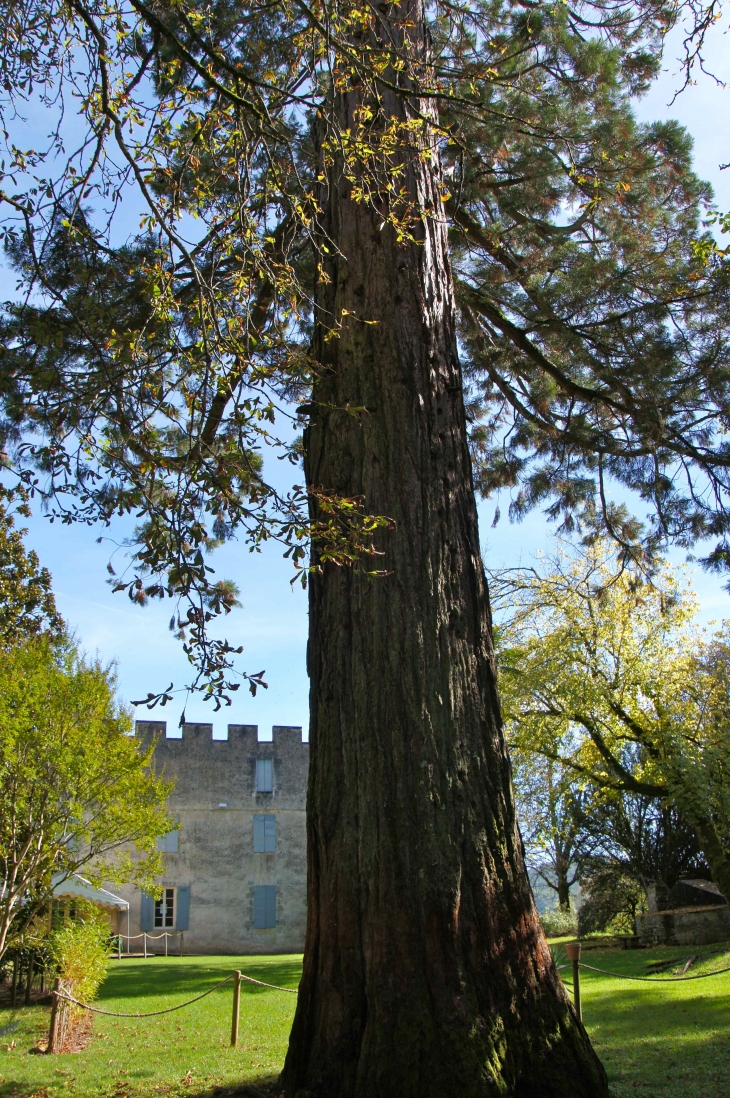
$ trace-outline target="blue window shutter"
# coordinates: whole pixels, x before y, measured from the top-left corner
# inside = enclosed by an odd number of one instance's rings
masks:
[[[149,932],[153,931],[154,913],[154,898],[146,893],[142,893],[141,900],[140,926],[141,932]]]
[[[253,818],[253,824],[254,852],[266,852],[265,837],[265,822],[267,818],[263,815],[259,815],[255,814]]]
[[[265,919],[266,909],[265,898],[266,886],[254,886],[253,892],[254,910],[254,929],[262,929],[266,927],[266,923]]]
[[[190,886],[179,886],[177,889],[177,906],[176,929],[180,931],[184,931],[189,929],[190,898]]]
[[[267,815],[262,817],[264,824],[264,851],[268,853],[272,853],[276,851],[276,815]]]
[[[157,839],[157,848],[160,852],[171,853],[176,853],[179,851],[178,838],[178,831],[173,831]]]
[[[258,759],[256,766],[256,792],[269,793],[273,791],[273,775],[272,760],[268,759]]]
[[[265,886],[266,918],[266,927],[271,928],[276,927],[276,886]]]
[[[276,924],[276,886],[266,885],[264,886],[254,886],[254,929],[261,929],[274,928]]]

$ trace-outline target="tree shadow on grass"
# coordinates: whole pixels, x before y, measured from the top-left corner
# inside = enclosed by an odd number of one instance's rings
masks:
[[[280,961],[259,961],[255,959],[231,957],[228,972],[223,966],[206,964],[205,957],[192,964],[188,961],[177,965],[172,957],[164,960],[128,961],[113,967],[99,992],[98,999],[103,1000],[173,995],[183,998],[203,994],[235,969],[240,969],[245,975],[264,982],[295,990],[301,975],[301,960],[284,958]],[[272,989],[261,987],[244,980],[241,987],[242,994],[276,994]]]
[[[246,1084],[217,1086],[211,1090],[192,1095],[191,1098],[279,1098],[283,1093],[279,1084],[278,1076],[266,1075]]]
[[[703,994],[700,990],[691,998],[648,998],[652,993],[630,986],[602,993],[599,1000],[587,995],[584,983],[584,1013],[589,1030],[592,1023],[602,1026],[606,1034],[621,1036],[627,1041],[651,1038],[655,1041],[678,1039],[702,1041],[718,1038],[723,1041],[730,1041],[730,1032],[727,1027],[730,1016],[727,1000],[723,996]],[[689,1029],[687,1014],[691,1023]]]
[[[278,1083],[278,1076],[269,1074],[243,1084],[233,1084],[217,1085],[199,1090],[192,1087],[185,1087],[184,1092],[185,1098],[280,1098],[282,1092]],[[0,1098],[56,1098],[58,1092],[55,1087],[39,1086],[30,1082],[24,1083],[0,1082]],[[113,1083],[101,1093],[99,1098],[117,1095],[117,1098],[138,1098],[142,1093],[149,1094],[149,1090],[138,1091],[126,1084],[123,1090],[116,1091]],[[178,1086],[163,1086],[155,1088],[156,1093],[176,1098],[183,1093]]]

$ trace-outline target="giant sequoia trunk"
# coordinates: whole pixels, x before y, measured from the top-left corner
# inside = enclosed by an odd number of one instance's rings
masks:
[[[607,1093],[604,1073],[556,975],[534,908],[515,819],[507,754],[501,734],[486,585],[481,561],[455,331],[453,292],[436,166],[414,156],[408,168],[409,193],[437,215],[424,221],[420,243],[400,246],[372,207],[356,203],[336,168],[329,174],[327,231],[340,250],[318,290],[319,321],[314,350],[322,366],[306,441],[306,471],[310,487],[364,498],[368,511],[392,517],[396,528],[383,537],[385,579],[326,564],[310,590],[311,765],[308,804],[308,922],[303,977],[282,1081],[288,1098],[435,1098],[518,1095],[524,1098],[597,1098]],[[342,127],[351,126],[357,97],[341,98]],[[395,94],[385,109],[402,117],[405,107]],[[334,321],[343,317],[338,338],[325,338]],[[422,12],[413,4],[416,28]]]

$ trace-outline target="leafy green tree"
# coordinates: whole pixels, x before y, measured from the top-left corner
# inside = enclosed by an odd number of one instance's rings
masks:
[[[587,874],[592,877],[601,869],[612,865],[640,885],[645,895],[647,906],[650,902],[661,909],[671,906],[671,891],[683,877],[700,878],[709,877],[709,870],[700,851],[696,835],[675,804],[666,799],[652,798],[633,793],[601,790],[584,799],[579,811],[581,824],[585,832],[592,840],[592,848],[586,866]]]
[[[588,867],[582,886],[581,906],[578,915],[578,931],[582,935],[610,930],[622,934],[634,934],[636,929],[635,916],[646,909],[646,896],[644,886],[625,866],[613,861],[597,861]]]
[[[521,484],[517,510],[544,501],[559,514],[614,532],[627,556],[653,552],[666,537],[716,536],[715,563],[726,561],[727,274],[702,222],[712,196],[691,170],[689,140],[676,125],[639,126],[630,105],[659,66],[662,40],[679,9],[660,0],[566,4],[480,0],[362,5],[345,0],[175,0],[2,0],[2,86],[7,99],[6,242],[22,291],[3,313],[1,383],[9,461],[60,518],[109,521],[119,512],[139,515],[136,555],[116,585],[134,598],[167,597],[180,601],[174,624],[216,702],[236,687],[231,646],[210,640],[207,621],[231,606],[207,564],[210,538],[280,539],[310,584],[311,739],[308,934],[302,985],[283,1078],[284,1091],[351,1098],[367,1095],[604,1095],[606,1078],[573,1014],[541,935],[524,872],[500,721],[473,489]],[[657,524],[645,533],[605,500],[608,475],[637,490],[653,503]],[[282,494],[257,460],[270,447],[304,467],[304,485]],[[47,150],[18,130],[29,100],[62,119]],[[145,204],[140,236],[120,242],[116,212]],[[65,162],[64,104],[73,101],[84,133]],[[305,437],[277,439],[276,408],[290,415],[297,400]]]
[[[575,773],[551,759],[524,752],[510,745],[517,814],[529,869],[541,879],[556,895],[558,910],[569,913],[571,906],[571,887],[580,880],[583,859],[595,842],[587,833],[577,806],[582,793]]]
[[[510,620],[501,625],[507,654],[501,678],[501,694],[511,737],[521,752],[554,760],[600,789],[672,801],[694,831],[717,885],[730,896],[730,737],[727,716],[727,638],[722,632],[707,640],[693,626],[696,609],[694,597],[678,575],[666,567],[649,582],[619,567],[614,548],[599,542],[581,552],[560,553],[540,567],[501,576],[501,597],[510,602]]]
[[[43,633],[60,640],[64,634],[64,624],[57,610],[51,586],[51,576],[47,569],[40,566],[36,552],[26,550],[22,540],[26,530],[16,528],[12,510],[13,494],[0,485],[0,648],[19,643],[30,637]],[[16,509],[18,513],[27,514],[27,503],[21,494],[20,504]]]
[[[113,676],[108,669],[82,659],[70,645],[60,651],[43,636],[2,651],[0,661],[0,958],[51,900],[53,882],[80,870],[93,881],[130,881],[153,890],[162,867],[155,840],[176,826],[165,810],[170,786],[149,767],[151,750],[143,751],[131,732],[131,719],[115,700]]]

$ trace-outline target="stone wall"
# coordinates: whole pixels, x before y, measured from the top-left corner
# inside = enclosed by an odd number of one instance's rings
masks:
[[[211,724],[184,724],[182,738],[167,738],[165,722],[138,721],[137,735],[155,743],[154,766],[176,784],[169,801],[170,812],[180,820],[176,852],[162,854],[166,864],[162,887],[189,890],[189,925],[184,931],[184,953],[214,954],[299,952],[303,949],[306,919],[306,794],[309,752],[299,727],[273,726],[273,741],[258,740],[257,725],[229,725],[227,740],[213,740]],[[263,929],[254,927],[254,886],[274,885],[276,889],[276,926]],[[255,813],[276,816],[276,853],[254,853],[253,833]],[[132,888],[118,890],[130,901],[130,933],[139,933],[143,923],[141,894]],[[269,794],[256,791],[256,762],[261,758],[273,761],[273,790]]]
[[[636,929],[642,945],[700,945],[723,941],[730,939],[730,907],[714,905],[641,914],[636,916]]]

